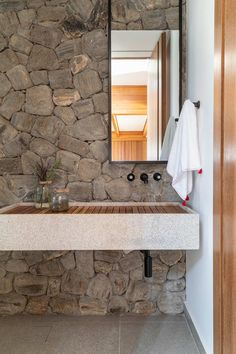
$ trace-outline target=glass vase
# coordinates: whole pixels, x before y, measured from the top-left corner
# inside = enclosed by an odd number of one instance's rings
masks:
[[[40,181],[35,193],[35,206],[37,209],[48,208],[50,207],[51,199],[51,195],[50,186],[52,182],[53,181]]]

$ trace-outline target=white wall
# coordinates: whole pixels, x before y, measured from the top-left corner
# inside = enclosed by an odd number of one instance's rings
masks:
[[[213,98],[214,76],[214,0],[187,0],[187,29],[188,35],[187,46],[188,58],[187,62],[188,68],[188,97],[193,100],[201,100],[201,108],[198,113],[199,131],[199,137],[203,170],[203,175],[196,175],[194,190],[191,200],[192,207],[200,213],[201,225],[201,247],[200,251],[187,253],[187,293],[186,306],[196,328],[207,353],[208,354],[213,354]]]

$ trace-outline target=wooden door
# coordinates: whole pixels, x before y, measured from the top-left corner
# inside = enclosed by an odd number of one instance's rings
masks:
[[[216,0],[215,43],[215,118],[214,122],[215,126],[214,149],[214,354],[236,354],[236,21],[236,0]]]
[[[151,57],[149,61],[148,72],[148,77],[147,100],[147,160],[158,160],[158,143],[157,139],[158,133],[158,122],[160,105],[159,98],[160,83],[159,80],[159,68],[158,64],[159,52],[159,47],[158,42],[152,53]]]

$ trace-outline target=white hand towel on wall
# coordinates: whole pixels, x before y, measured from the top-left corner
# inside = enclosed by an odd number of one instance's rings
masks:
[[[201,171],[201,166],[199,146],[198,138],[197,123],[196,109],[194,105],[190,100],[186,100],[184,104],[181,112],[174,139],[169,158],[167,167],[167,171],[173,178],[172,182],[172,186],[183,200],[188,200],[188,195],[192,192],[193,184],[193,171]]]
[[[174,138],[176,130],[176,124],[175,117],[170,117],[168,122],[164,138],[163,145],[162,147],[160,160],[163,161],[168,161],[170,153]]]

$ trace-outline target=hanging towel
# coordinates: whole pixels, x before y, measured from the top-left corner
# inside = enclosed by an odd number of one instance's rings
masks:
[[[176,131],[167,166],[167,172],[173,177],[172,186],[184,201],[189,200],[188,195],[192,192],[193,184],[193,171],[198,170],[201,174],[201,166],[199,146],[198,138],[197,123],[196,109],[194,105],[190,100],[186,100],[182,109]]]
[[[163,161],[168,161],[170,153],[174,138],[176,130],[176,124],[175,117],[170,117],[168,122],[164,138],[162,147],[160,160]]]

